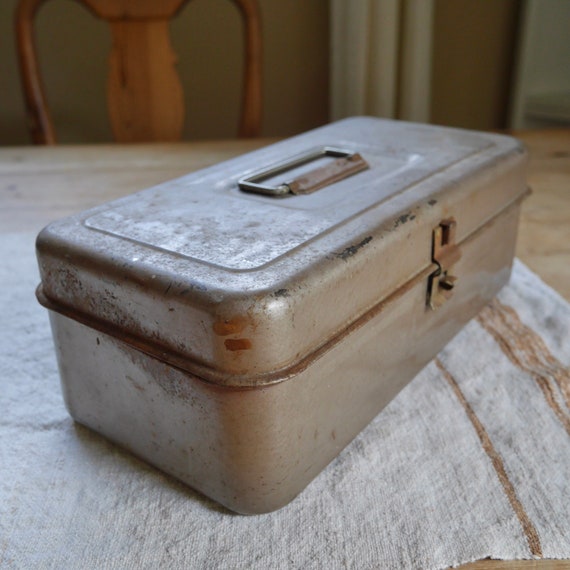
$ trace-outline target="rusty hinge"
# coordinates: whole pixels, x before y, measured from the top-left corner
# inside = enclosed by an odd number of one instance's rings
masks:
[[[461,256],[461,252],[458,246],[455,242],[456,226],[456,222],[454,218],[450,218],[441,221],[439,225],[433,230],[432,239],[432,261],[437,264],[438,268],[429,276],[428,285],[427,304],[431,309],[435,310],[451,297],[457,279],[458,278],[450,273],[451,266],[457,262]]]

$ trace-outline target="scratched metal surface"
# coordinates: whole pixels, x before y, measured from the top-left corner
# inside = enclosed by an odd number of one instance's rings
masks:
[[[359,140],[354,136],[341,141],[342,148],[356,149],[363,154],[371,168],[312,194],[279,198],[242,193],[235,181],[257,164],[250,158],[225,169],[220,168],[202,176],[189,176],[171,184],[146,191],[89,217],[84,222],[88,228],[133,241],[142,245],[177,254],[190,260],[216,265],[229,271],[255,269],[267,264],[351,219],[355,216],[426,177],[489,146],[489,142],[475,137],[467,137],[458,144],[449,146],[446,152],[434,152],[433,148],[422,148],[421,144],[388,147],[382,140],[375,142],[371,136]],[[325,144],[326,138],[316,141],[308,139],[305,145]]]
[[[204,374],[227,383],[230,376],[239,384],[243,377],[260,376],[287,368],[324,344],[431,263],[431,230],[442,218],[452,215],[458,220],[458,240],[464,239],[524,192],[524,154],[517,142],[509,137],[365,118],[342,121],[93,209],[49,226],[39,237],[38,246],[44,295],[54,307],[70,309],[118,334],[152,341],[165,356],[176,354],[200,366]],[[360,152],[371,168],[309,195],[278,199],[241,193],[236,184],[240,177],[320,145],[334,145]]]

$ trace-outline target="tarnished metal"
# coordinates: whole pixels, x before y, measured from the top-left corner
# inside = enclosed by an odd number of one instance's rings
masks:
[[[291,500],[507,281],[513,256],[520,200],[525,192],[525,155],[517,141],[508,137],[373,119],[361,118],[343,121],[165,184],[101,206],[48,226],[37,239],[41,281],[37,297],[49,308],[66,402],[73,417],[232,509],[244,513],[268,512]],[[370,167],[309,194],[290,195],[284,200],[240,191],[238,182],[258,171],[260,164],[273,164],[307,149],[327,146],[333,141],[360,154]],[[437,270],[437,294],[454,293],[437,311],[426,310],[426,282]]]
[[[461,257],[461,251],[455,240],[457,223],[455,219],[451,218],[442,221],[433,229],[432,250],[432,261],[437,264],[437,268],[430,276],[428,282],[428,306],[435,310],[451,297],[454,288],[458,278],[450,273],[452,267]]]
[[[357,152],[333,147],[324,147],[309,151],[286,161],[266,168],[258,172],[249,175],[239,180],[238,185],[243,191],[273,196],[283,196],[289,194],[308,194],[368,168],[368,164]],[[274,185],[269,185],[259,183],[279,174],[292,170],[323,157],[336,157],[335,161],[319,168],[305,173],[297,178]]]

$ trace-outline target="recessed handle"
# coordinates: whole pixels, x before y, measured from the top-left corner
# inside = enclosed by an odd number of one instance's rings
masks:
[[[317,190],[368,168],[368,164],[359,153],[348,150],[328,146],[313,150],[284,162],[273,165],[239,180],[238,185],[242,191],[274,196],[308,194]],[[266,185],[261,183],[262,181],[279,174],[324,157],[332,157],[337,158],[333,162],[305,173],[292,180],[281,183],[275,186]]]

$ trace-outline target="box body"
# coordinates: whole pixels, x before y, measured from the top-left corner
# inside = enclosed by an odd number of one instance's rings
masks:
[[[243,513],[264,513],[288,504],[510,278],[520,203],[525,192],[524,153],[517,142],[507,137],[357,117],[334,124],[48,226],[37,239],[42,282],[38,297],[49,309],[66,403],[72,417],[231,509]],[[370,168],[321,187],[310,194],[279,197],[243,193],[236,182],[245,175],[307,149],[333,144],[359,152]],[[447,239],[441,257],[434,253],[434,239]],[[444,227],[444,238],[435,231]]]

